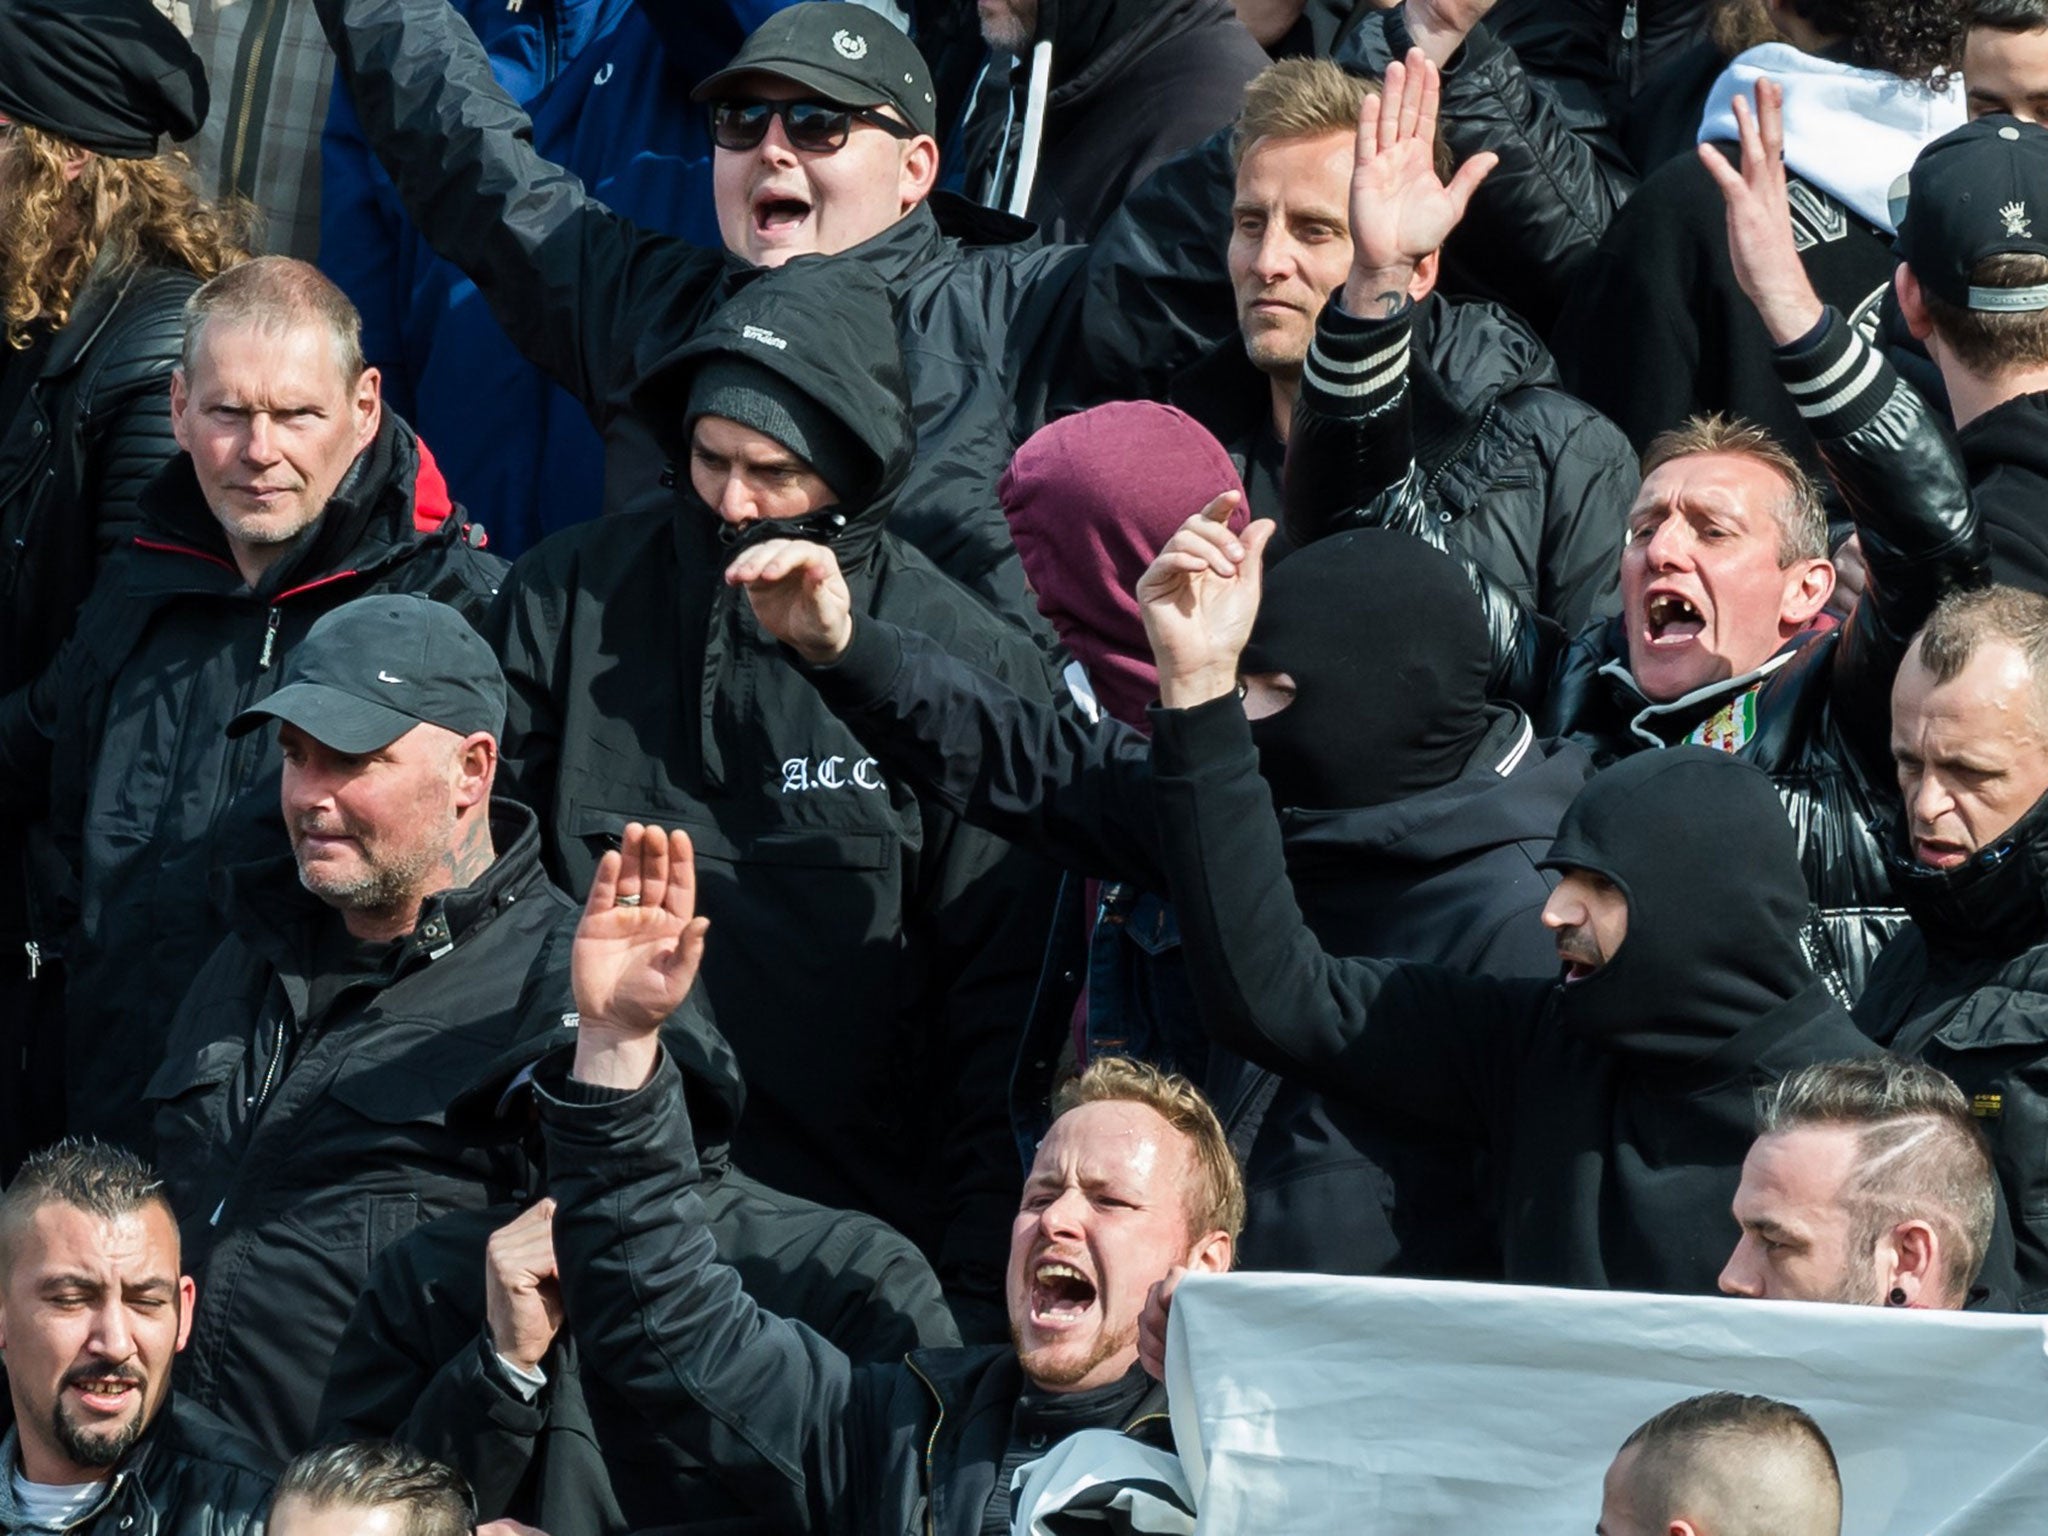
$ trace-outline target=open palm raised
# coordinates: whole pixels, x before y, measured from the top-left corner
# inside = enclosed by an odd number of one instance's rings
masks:
[[[1418,50],[1389,65],[1380,94],[1367,99],[1360,111],[1350,197],[1354,274],[1388,274],[1415,267],[1437,250],[1462,218],[1473,192],[1499,159],[1491,151],[1472,155],[1447,184],[1439,177],[1436,162],[1436,132],[1441,85],[1438,69]]]
[[[652,1035],[687,997],[701,962],[709,921],[695,914],[696,889],[693,850],[687,834],[629,822],[619,850],[606,853],[599,863],[572,948],[572,983],[584,1031],[603,1030],[627,1039]]]

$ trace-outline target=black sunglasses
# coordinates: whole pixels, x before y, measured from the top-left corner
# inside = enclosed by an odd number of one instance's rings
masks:
[[[790,147],[801,152],[829,153],[845,146],[855,120],[876,126],[900,140],[916,137],[916,130],[872,108],[854,108],[817,100],[729,100],[716,102],[712,108],[713,138],[719,148],[734,151],[754,150],[765,138],[771,120],[780,117]]]

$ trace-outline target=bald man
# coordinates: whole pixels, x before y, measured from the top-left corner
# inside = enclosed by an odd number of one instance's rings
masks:
[[[1625,1441],[1606,1475],[1602,1510],[1595,1536],[1840,1536],[1842,1503],[1839,1473],[1831,1447],[1816,1423],[1797,1407],[1763,1397],[1717,1391],[1668,1407],[1636,1429]]]

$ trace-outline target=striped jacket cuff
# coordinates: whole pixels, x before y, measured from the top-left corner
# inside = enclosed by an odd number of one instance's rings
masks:
[[[1800,415],[1819,439],[1842,439],[1858,431],[1876,417],[1892,394],[1896,378],[1880,356],[1835,309],[1830,306],[1817,336],[1774,351],[1774,364]]]
[[[1413,307],[1386,319],[1362,319],[1346,312],[1334,298],[1324,307],[1302,371],[1303,388],[1319,411],[1329,415],[1357,419],[1378,416],[1400,403],[1406,394],[1414,313]]]

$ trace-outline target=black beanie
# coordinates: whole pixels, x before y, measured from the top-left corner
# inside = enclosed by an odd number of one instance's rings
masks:
[[[147,0],[0,0],[0,113],[96,153],[118,158],[143,159],[157,154],[160,135],[183,141],[198,132],[208,112],[209,94],[202,63],[177,28]]]
[[[1264,775],[1280,807],[1333,810],[1385,805],[1457,779],[1491,723],[1485,694],[1492,652],[1479,599],[1456,560],[1407,534],[1366,529],[1318,541],[1291,555],[1266,575],[1262,604],[1239,667],[1242,673],[1287,673],[1297,686],[1293,704],[1250,725]]]
[[[860,501],[872,476],[873,458],[844,423],[774,371],[741,357],[721,355],[710,358],[693,376],[685,417],[687,429],[705,414],[728,419],[769,436],[809,465],[829,486],[838,503]]]

